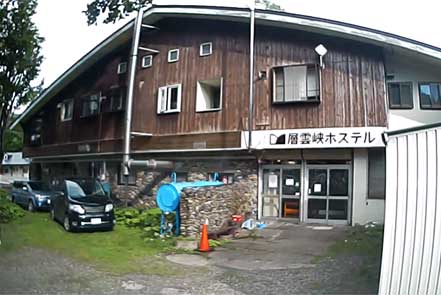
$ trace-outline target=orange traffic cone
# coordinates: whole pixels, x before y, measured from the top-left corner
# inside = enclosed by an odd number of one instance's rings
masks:
[[[202,252],[207,252],[211,251],[210,246],[209,248],[208,231],[208,220],[203,224],[202,228],[201,237],[199,245],[199,251]]]

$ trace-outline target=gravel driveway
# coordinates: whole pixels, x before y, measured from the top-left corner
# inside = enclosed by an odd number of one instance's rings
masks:
[[[300,233],[290,230],[289,235],[282,227],[260,239],[252,240],[239,240],[228,245],[226,249],[213,252],[208,259],[208,265],[192,267],[179,265],[183,275],[175,276],[158,276],[130,275],[118,276],[98,271],[89,266],[45,250],[30,248],[4,254],[0,258],[0,293],[5,294],[53,294],[57,293],[112,294],[269,294],[375,294],[378,286],[365,286],[358,281],[355,275],[363,263],[363,258],[355,256],[348,256],[324,259],[317,263],[307,263],[306,257],[312,258],[309,252],[304,257],[290,258],[284,265],[278,250],[289,246]],[[274,244],[268,244],[268,251],[262,251],[261,245],[271,242],[272,237]],[[272,260],[262,267],[254,267],[261,264],[255,262]],[[237,253],[247,253],[247,255],[239,255],[243,260],[238,259]],[[322,249],[316,245],[314,249]],[[336,236],[341,235],[337,230]]]

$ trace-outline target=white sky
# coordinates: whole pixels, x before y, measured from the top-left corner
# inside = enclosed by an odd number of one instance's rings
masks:
[[[337,20],[373,28],[400,35],[441,47],[440,19],[441,0],[421,0],[417,1],[395,0],[301,0],[273,0],[288,12],[303,14]],[[41,68],[40,79],[44,79],[44,87],[48,86],[59,76],[80,58],[109,35],[128,21],[127,19],[114,24],[100,24],[96,26],[87,26],[86,18],[82,11],[86,9],[86,4],[92,0],[40,0],[34,20],[39,28],[40,34],[47,40],[42,44],[43,49],[44,61]],[[239,3],[246,3],[246,0],[224,0],[220,2],[212,0],[156,0],[157,4],[166,3],[218,5],[233,6]]]

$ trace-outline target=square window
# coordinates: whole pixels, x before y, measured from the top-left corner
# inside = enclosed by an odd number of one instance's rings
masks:
[[[101,112],[117,112],[123,110],[124,110],[125,106],[126,96],[126,87],[112,86],[110,90],[106,93],[106,97],[103,98],[100,107]]]
[[[441,83],[420,83],[419,86],[420,103],[421,109],[441,109]]]
[[[123,62],[118,64],[117,73],[120,74],[126,73],[127,69],[127,62]]]
[[[152,64],[153,56],[151,55],[147,55],[142,58],[142,68],[147,68],[152,66]]]
[[[158,114],[165,113],[169,113],[180,112],[181,104],[181,84],[175,84],[177,85],[172,85],[160,87],[158,91],[157,112]]]
[[[217,79],[200,81],[197,82],[196,108],[197,112],[209,111],[213,111],[220,110],[222,106],[222,87],[223,81],[222,77]]]
[[[296,102],[314,101],[317,102],[320,100],[320,92],[319,69],[318,65],[297,65],[293,66],[277,67],[273,69],[273,102],[277,103]]]
[[[413,105],[412,82],[401,82],[397,83],[388,83],[388,89],[389,105],[391,109],[413,109]]]
[[[179,49],[171,49],[173,50],[169,50],[168,55],[168,60],[169,64],[171,62],[175,62],[179,60]]]
[[[67,99],[69,100],[65,100],[58,105],[58,106],[60,109],[60,120],[63,121],[68,121],[72,119],[73,114],[73,110],[74,104],[73,99]]]
[[[212,54],[212,43],[210,42],[206,42],[208,43],[202,43],[200,46],[200,56],[207,56]]]

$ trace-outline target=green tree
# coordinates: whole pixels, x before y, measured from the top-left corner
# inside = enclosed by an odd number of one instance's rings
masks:
[[[32,20],[32,16],[36,13],[37,0],[2,0],[0,3],[0,158],[3,158],[5,147],[5,134],[14,112],[19,106],[27,103],[35,97],[40,86],[32,86],[32,82],[37,77],[42,60],[40,43],[44,40],[39,35],[36,27]]]
[[[137,10],[141,7],[145,6],[148,4],[152,3],[152,0],[94,0],[88,4],[87,8],[84,12],[87,17],[87,23],[90,25],[99,23],[98,17],[103,16],[104,18],[103,23],[113,23],[127,16],[132,12]],[[283,9],[278,5],[274,3],[269,0],[255,0],[255,4],[263,4],[266,9],[273,10],[277,10],[282,11]]]

